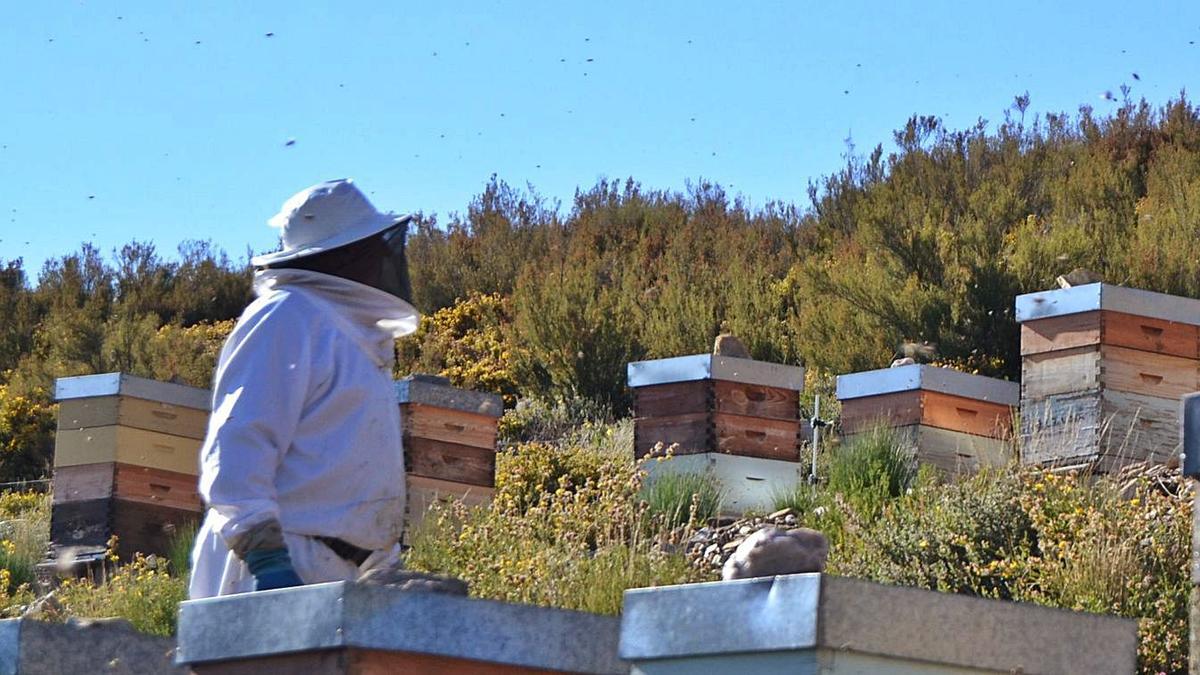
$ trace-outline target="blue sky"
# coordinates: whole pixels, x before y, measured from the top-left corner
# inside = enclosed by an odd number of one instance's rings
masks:
[[[323,179],[352,176],[383,210],[461,213],[492,174],[568,205],[576,187],[590,188],[600,178],[634,177],[648,187],[677,189],[702,178],[719,182],[754,205],[779,200],[804,204],[808,181],[840,168],[850,136],[861,154],[880,142],[890,147],[891,132],[913,114],[941,115],[953,129],[1000,117],[1015,95],[1029,91],[1035,113],[1112,108],[1100,95],[1130,84],[1132,96],[1161,105],[1200,78],[1200,3],[888,2],[506,2],[5,2],[0,31],[0,260],[22,257],[33,278],[45,260],[92,242],[106,252],[132,240],[151,241],[168,254],[184,239],[210,239],[236,258],[273,247],[277,233],[264,223],[291,193]]]

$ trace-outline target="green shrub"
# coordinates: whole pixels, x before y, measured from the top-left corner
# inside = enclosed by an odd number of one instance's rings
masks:
[[[649,508],[649,514],[661,518],[662,525],[671,529],[690,523],[701,523],[718,515],[726,492],[716,477],[711,473],[684,472],[674,473],[667,470],[658,474],[644,485],[642,494]]]
[[[864,433],[856,435],[853,439],[830,453],[827,460],[827,488],[866,514],[875,515],[887,500],[900,496],[911,486],[917,475],[917,465],[912,453],[896,430],[881,426],[877,426]]]
[[[41,618],[52,619],[64,619],[68,617],[117,617],[126,619],[140,632],[168,636],[175,634],[179,603],[187,598],[187,578],[171,575],[164,561],[137,554],[132,562],[106,570],[101,579],[95,583],[87,579],[68,578],[63,580],[55,595],[61,608]],[[116,555],[112,555],[109,560],[115,564]]]
[[[606,425],[612,417],[607,408],[590,399],[574,396],[548,399],[534,397],[520,399],[513,408],[505,412],[499,423],[499,440],[502,446],[532,442],[555,443],[571,440],[586,442],[587,438],[579,439],[579,432]]]

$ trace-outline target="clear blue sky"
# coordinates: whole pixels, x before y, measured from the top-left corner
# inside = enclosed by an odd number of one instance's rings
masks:
[[[1083,103],[1107,111],[1102,93],[1129,84],[1132,96],[1160,105],[1200,80],[1200,2],[1044,2],[434,2],[21,2],[5,0],[0,28],[0,259],[23,257],[34,279],[44,260],[93,242],[107,253],[132,239],[151,241],[168,254],[184,239],[210,239],[235,257],[272,248],[277,234],[264,223],[295,190],[324,179],[353,176],[383,210],[461,213],[492,173],[513,185],[532,185],[567,208],[576,187],[591,187],[599,177],[634,177],[648,187],[681,189],[686,180],[713,179],[757,206],[774,199],[804,204],[807,181],[840,168],[849,136],[862,154],[879,142],[890,148],[891,132],[914,113],[941,115],[953,129],[1000,117],[1016,95],[1029,91],[1034,112],[1074,111]]]

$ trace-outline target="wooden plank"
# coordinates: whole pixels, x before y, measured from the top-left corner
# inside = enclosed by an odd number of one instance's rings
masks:
[[[1102,382],[1105,389],[1178,400],[1184,395],[1200,390],[1200,362],[1179,357],[1108,345],[1103,345],[1101,351],[1103,369]]]
[[[117,464],[115,475],[115,496],[122,500],[138,502],[197,512],[203,511],[202,500],[198,491],[198,478],[193,475],[125,464]]]
[[[495,448],[497,435],[498,421],[495,417],[413,403],[400,405],[403,431],[406,437],[417,437],[483,448]]]
[[[1180,446],[1178,413],[1179,401],[1108,390],[1103,393],[1103,413],[1105,417],[1105,425],[1102,434],[1102,452],[1109,466],[1119,466],[1138,461],[1164,463],[1177,456]]]
[[[921,424],[942,429],[967,433],[982,436],[1005,439],[1011,436],[1014,410],[1009,406],[931,391],[924,391],[921,419]]]
[[[645,418],[635,418],[635,453],[638,458],[646,456],[657,443],[661,442],[666,446],[678,443],[676,454],[691,454],[710,451],[713,443],[711,422],[709,413],[691,413],[665,417]]]
[[[713,411],[762,418],[794,421],[800,419],[799,402],[799,392],[782,388],[719,380],[714,380],[712,384],[715,404]]]
[[[165,556],[170,552],[172,541],[178,532],[190,527],[195,527],[202,514],[193,511],[114,498],[112,512],[112,528],[118,539],[118,552],[123,559],[130,559],[135,552]]]
[[[52,502],[56,504],[60,503],[110,498],[113,493],[116,464],[111,462],[58,467],[53,471],[53,493]]]
[[[406,475],[406,524],[403,536],[406,542],[411,541],[412,534],[420,525],[430,507],[435,503],[450,501],[460,501],[468,506],[477,506],[490,503],[494,495],[494,488],[466,484],[413,475]]]
[[[666,417],[687,414],[707,413],[712,409],[714,402],[713,384],[711,380],[692,381],[646,386],[633,389],[635,404],[635,417]]]
[[[491,449],[474,447],[422,438],[412,437],[404,442],[406,471],[411,475],[422,476],[475,485],[490,487],[494,485],[496,461],[496,452]]]
[[[1006,466],[1015,459],[1011,444],[1003,439],[992,438],[922,425],[918,431],[917,450],[917,458],[919,462],[932,464],[950,475],[957,476],[972,474],[985,467],[1001,468]]]
[[[104,547],[112,533],[111,514],[112,498],[105,498],[53,504],[51,510],[50,540],[56,547],[72,547],[77,546]]]
[[[1098,391],[1075,394],[1057,395],[1044,398],[1023,400],[1021,407],[1021,448],[1020,459],[1023,464],[1042,465],[1073,464],[1091,462],[1100,454],[1101,431],[1103,427],[1102,394]]]
[[[1105,310],[1102,314],[1102,342],[1105,344],[1152,352],[1196,360],[1200,358],[1200,326],[1193,325]]]
[[[1054,395],[1080,392],[1099,388],[1101,384],[1101,370],[1100,365],[1101,355],[1099,346],[1089,346],[1025,356],[1022,361],[1021,399],[1039,399]]]
[[[121,425],[200,440],[205,437],[209,415],[207,411],[126,396],[101,396],[66,400],[59,403],[58,430],[67,430],[114,425]]]
[[[1102,331],[1102,319],[1100,311],[1089,311],[1029,321],[1021,324],[1021,354],[1024,356],[1100,344]]]
[[[726,515],[739,516],[751,510],[768,512],[774,510],[774,499],[777,494],[791,492],[806,474],[807,468],[798,462],[774,460],[717,453],[703,453],[677,456],[670,459],[647,462],[648,481],[664,475],[688,473],[708,473],[718,480],[725,492],[720,511]]]
[[[113,426],[61,431],[56,434],[55,457],[55,467],[108,462],[145,466],[194,475],[198,475],[200,440],[127,427]]]
[[[840,421],[843,432],[849,434],[862,432],[877,426],[894,427],[920,423],[922,412],[922,392],[918,389],[874,396],[848,399],[843,402]]]
[[[799,447],[801,432],[801,425],[799,421],[776,420],[723,413],[714,413],[713,418],[713,425],[716,444],[715,450],[722,453],[787,461],[796,461],[799,457]]]

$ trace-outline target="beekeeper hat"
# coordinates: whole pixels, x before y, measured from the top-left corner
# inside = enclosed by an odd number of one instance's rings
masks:
[[[412,216],[378,212],[350,179],[338,179],[317,184],[295,194],[284,203],[279,213],[269,219],[268,224],[281,230],[282,251],[252,257],[251,265],[259,267],[312,255],[347,245],[411,220]]]

